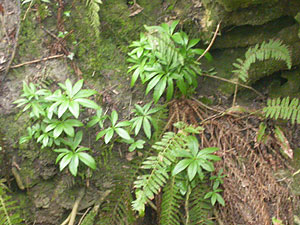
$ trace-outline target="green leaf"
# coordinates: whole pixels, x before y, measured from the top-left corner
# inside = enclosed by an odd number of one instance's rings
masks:
[[[74,154],[74,155],[71,160],[69,164],[69,169],[72,175],[75,176],[77,175],[77,171],[79,163],[78,155]]]
[[[119,122],[115,127],[126,127],[131,126],[131,122],[129,121],[121,121],[123,122]]]
[[[75,136],[74,135],[74,129],[71,125],[67,124],[63,124],[63,129],[66,134],[71,137]]]
[[[211,204],[214,206],[216,202],[217,196],[216,198],[216,193],[213,193],[211,199]]]
[[[60,118],[65,112],[69,106],[69,102],[67,99],[65,102],[64,100],[60,106],[59,105],[58,112],[58,118]]]
[[[96,169],[96,163],[93,157],[89,155],[90,154],[84,152],[80,152],[79,154],[78,152],[78,156],[80,160],[81,161],[86,165],[89,167],[93,169]]]
[[[188,177],[191,182],[194,178],[197,172],[198,166],[197,162],[195,161],[193,161],[193,162],[189,164],[187,174],[188,172]]]
[[[72,84],[70,80],[71,79],[67,79],[65,82],[66,91],[69,97],[70,96],[71,98],[72,94]]]
[[[144,147],[145,141],[141,140],[137,140],[139,141],[136,141],[136,146],[138,149],[142,149]]]
[[[191,158],[193,158],[193,155],[191,153],[184,149],[177,148],[175,151],[176,157]]]
[[[152,79],[151,80],[148,84],[145,92],[146,95],[153,89],[160,80],[162,76],[163,75],[158,75],[156,76]]]
[[[200,151],[197,156],[199,158],[204,155],[213,153],[219,150],[219,148],[215,147],[207,147],[209,148],[205,148]]]
[[[113,136],[114,132],[114,129],[110,128],[108,128],[106,134],[105,133],[105,138],[104,139],[106,144],[109,143],[109,142]]]
[[[59,124],[61,125],[59,125],[55,128],[53,132],[53,136],[55,139],[59,137],[63,131],[63,125]]]
[[[178,32],[176,32],[176,33],[172,35],[172,38],[176,43],[181,44],[183,45],[184,43],[183,39],[180,33]]]
[[[219,203],[223,206],[225,206],[225,202],[223,198],[220,194],[216,193],[216,198]]]
[[[71,95],[71,97],[75,96],[80,90],[82,88],[83,84],[83,79],[82,79],[78,81],[77,81],[73,88]]]
[[[79,91],[73,98],[73,99],[84,98],[91,97],[89,96],[94,95],[98,93],[97,91],[89,89],[83,89]]]
[[[83,134],[83,133],[84,132],[80,131],[76,133],[73,144],[71,147],[73,148],[71,149],[76,149],[80,144],[82,140]]]
[[[116,110],[113,110],[111,114],[111,122],[113,126],[115,126],[118,119],[118,112],[117,114]]]
[[[71,151],[65,148],[60,148],[62,149],[55,149],[54,152],[63,153],[68,153]]]
[[[95,117],[91,117],[93,118],[87,123],[87,126],[88,128],[93,126],[99,122],[99,118]]]
[[[151,139],[151,125],[149,121],[146,117],[144,117],[143,122],[143,129],[145,134],[148,139]]]
[[[182,160],[178,163],[177,164],[174,168],[172,172],[172,176],[175,176],[176,175],[188,167],[190,164],[191,163],[194,161],[190,159],[184,159]]]
[[[98,109],[99,107],[94,101],[87,99],[82,98],[78,98],[73,101],[80,103],[79,104],[85,107],[94,109]]]
[[[153,95],[154,102],[157,103],[161,96],[165,90],[167,81],[167,78],[165,77],[161,79],[155,87]]]
[[[115,130],[118,135],[122,138],[128,140],[130,140],[130,136],[127,131],[122,128],[116,128]]]
[[[170,33],[168,34],[173,34],[174,31],[176,27],[179,22],[179,20],[174,20],[170,26],[169,29]]]
[[[57,125],[57,124],[52,123],[54,124],[50,124],[45,128],[45,132],[48,132],[55,128]]]
[[[45,146],[45,148],[48,144],[49,140],[49,136],[47,135],[45,135],[43,139],[43,146]]]
[[[61,159],[62,158],[67,154],[69,153],[67,151],[66,153],[62,153],[57,156],[56,161],[56,165]]]
[[[64,156],[60,162],[60,171],[62,171],[70,162],[72,158],[73,154],[74,153],[70,152],[68,154]]]
[[[187,139],[188,143],[188,147],[193,155],[194,156],[196,156],[198,152],[199,148],[199,144],[197,138],[193,136],[188,136]]]
[[[214,167],[212,163],[208,161],[197,160],[198,165],[202,167],[204,169],[210,172],[213,172],[214,171]]]
[[[131,87],[133,87],[140,74],[140,68],[137,68],[134,72],[132,76],[131,83]]]
[[[74,127],[80,127],[84,125],[82,122],[76,119],[69,119],[65,121],[64,120],[64,124],[66,124],[70,125]]]
[[[179,78],[181,79],[177,79],[176,83],[181,93],[185,96],[187,95],[187,85],[184,81],[183,78]]]
[[[174,87],[173,80],[172,78],[168,78],[168,82],[167,93],[166,95],[167,101],[170,101],[172,98],[174,91]]]
[[[143,120],[143,117],[138,117],[134,124],[135,128],[135,136],[138,134],[141,128]]]
[[[189,49],[195,46],[200,40],[201,39],[192,39],[191,41],[190,39],[187,49]]]
[[[79,106],[78,102],[72,101],[69,103],[69,111],[73,114],[75,118],[78,118],[80,112],[79,110]]]
[[[109,129],[110,129],[112,128],[108,128],[104,130],[103,130],[98,133],[96,137],[96,141],[97,141],[107,133]]]

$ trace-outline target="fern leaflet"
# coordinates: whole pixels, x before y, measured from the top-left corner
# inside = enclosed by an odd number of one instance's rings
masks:
[[[6,193],[3,187],[1,185],[0,187],[0,225],[16,225],[21,224],[22,220],[16,210],[20,207],[16,206],[16,201],[12,201],[11,198],[11,196],[6,195]]]
[[[274,99],[268,99],[266,108],[264,106],[263,112],[265,113],[265,117],[269,118],[273,118],[276,120],[279,118],[289,120],[291,120],[292,124],[296,123],[300,123],[300,108],[299,99],[295,98],[290,101],[289,97],[286,97],[281,100],[280,98]]]
[[[292,63],[291,56],[288,47],[279,40],[270,40],[268,43],[264,42],[259,46],[259,44],[258,44],[251,48],[249,48],[245,54],[245,60],[239,59],[237,59],[237,63],[233,63],[233,66],[238,69],[232,71],[237,74],[242,81],[246,82],[249,76],[248,72],[250,68],[251,64],[255,63],[257,60],[262,61],[269,59],[281,60],[285,62],[290,70]]]
[[[211,205],[209,200],[208,199],[204,199],[204,197],[208,190],[210,189],[209,186],[203,183],[199,183],[192,191],[189,200],[189,212],[190,216],[189,225],[197,225],[199,224],[212,225],[215,223],[210,219],[212,216],[212,205]]]
[[[88,10],[88,15],[91,21],[91,25],[93,28],[96,36],[99,37],[100,31],[99,33],[100,20],[98,12],[99,14],[100,6],[98,5],[102,4],[102,1],[100,0],[86,0],[86,6]]]
[[[171,178],[173,179],[170,179],[166,186],[163,189],[164,192],[162,197],[161,214],[160,220],[160,224],[165,225],[180,225],[180,216],[179,218],[180,212],[180,204],[183,198],[178,187],[175,183],[175,177]]]

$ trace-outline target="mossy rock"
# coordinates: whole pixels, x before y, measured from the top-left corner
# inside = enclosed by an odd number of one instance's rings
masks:
[[[236,10],[240,8],[246,8],[250,6],[261,4],[269,4],[270,6],[278,2],[278,0],[217,0],[217,2],[224,6],[224,8],[228,11],[232,11]]]
[[[273,98],[280,97],[284,97],[288,96],[293,97],[300,97],[300,70],[298,67],[297,69],[290,71],[285,71],[281,72],[281,77],[287,80],[286,81],[284,84],[275,86],[276,87],[271,88],[269,92],[269,96]]]

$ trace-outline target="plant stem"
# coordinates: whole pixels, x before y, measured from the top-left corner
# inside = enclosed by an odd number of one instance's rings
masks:
[[[188,190],[186,195],[185,206],[186,218],[185,225],[188,225],[189,223],[189,208],[188,210],[189,197],[191,193],[191,188],[189,184],[188,186]]]

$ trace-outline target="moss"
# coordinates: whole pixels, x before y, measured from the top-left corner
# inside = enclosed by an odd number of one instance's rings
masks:
[[[300,95],[300,70],[298,67],[298,69],[291,71],[286,71],[282,72],[281,77],[287,80],[286,81],[283,85],[280,84],[270,89],[270,97],[274,98],[277,97],[283,97],[287,96],[294,97],[299,97]]]
[[[145,9],[140,13],[133,17],[129,17],[130,11],[126,1],[122,0],[110,0],[103,3],[100,8],[100,20],[101,24],[100,37],[97,39],[88,19],[84,4],[77,3],[70,19],[65,22],[69,28],[75,31],[69,41],[69,46],[73,45],[72,50],[75,54],[75,59],[79,62],[81,70],[83,70],[84,76],[89,76],[94,73],[95,78],[104,76],[118,73],[118,76],[126,74],[127,68],[125,56],[129,50],[128,47],[131,42],[139,37],[139,32],[144,30],[143,25],[155,23],[156,15],[157,15],[156,10],[161,0],[156,0],[150,3],[146,1],[140,1],[139,4]],[[75,42],[79,43],[74,45]]]
[[[35,17],[33,13],[28,13],[26,18],[25,20],[21,22],[20,35],[19,34],[18,49],[18,53],[20,57],[21,60],[25,60],[28,61],[41,56],[42,50],[41,52],[42,46],[42,37],[43,33],[42,33],[41,29],[38,29],[38,25],[36,21],[35,22]]]

